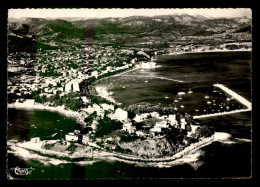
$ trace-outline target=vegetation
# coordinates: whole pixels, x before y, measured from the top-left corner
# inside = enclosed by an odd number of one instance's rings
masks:
[[[132,112],[140,114],[140,113],[144,113],[157,112],[161,115],[175,114],[176,113],[174,109],[174,107],[163,107],[160,105],[155,105],[148,103],[143,102],[135,104],[129,106],[127,109]]]
[[[80,102],[82,102],[79,98],[79,93],[75,92],[70,92],[62,96],[60,96],[60,92],[56,92],[58,93],[52,95],[49,97],[46,96],[48,95],[44,95],[40,96],[39,93],[39,91],[37,91],[32,94],[34,95],[33,97],[35,101],[35,102],[43,104],[48,102],[52,106],[60,106],[64,105],[65,107],[65,109],[69,109],[75,111],[77,111],[79,108]]]
[[[112,132],[116,130],[121,129],[123,124],[121,124],[123,123],[115,120],[113,120],[108,117],[107,118],[107,114],[105,111],[105,114],[103,118],[98,120],[97,122],[98,122],[97,128],[95,133],[95,137],[104,137],[102,136],[107,135]]]
[[[195,132],[194,137],[197,139],[204,137],[208,137],[211,136],[214,132],[211,130],[206,126],[200,126],[202,127],[198,127]]]

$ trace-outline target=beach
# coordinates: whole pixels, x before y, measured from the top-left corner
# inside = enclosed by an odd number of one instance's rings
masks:
[[[8,103],[7,108],[25,109],[30,110],[46,110],[54,112],[57,112],[69,117],[78,118],[80,115],[80,113],[76,111],[69,110],[65,110],[64,106],[50,107],[52,106],[45,105],[38,103],[35,102],[34,99],[28,99],[20,104],[17,99],[15,103]]]

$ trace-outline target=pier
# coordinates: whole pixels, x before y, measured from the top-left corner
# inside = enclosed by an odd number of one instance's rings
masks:
[[[246,109],[233,110],[233,111],[224,112],[209,114],[202,115],[198,116],[195,116],[192,118],[197,119],[209,117],[219,116],[224,115],[238,113],[243,112],[247,112],[252,110],[252,103],[247,100],[246,99],[235,92],[233,91],[221,84],[214,84],[212,85],[221,89],[234,98],[247,107]]]
[[[209,117],[220,116],[225,115],[238,113],[243,112],[247,112],[252,110],[250,109],[239,109],[241,110],[237,110],[225,112],[216,113],[208,114],[197,116],[193,116],[193,119],[197,119]]]
[[[147,78],[151,78],[158,79],[167,80],[175,82],[183,83],[185,81],[180,80],[167,78],[163,77],[155,76],[147,76],[143,75],[145,76],[139,75],[122,75],[120,76],[129,77],[134,77]]]

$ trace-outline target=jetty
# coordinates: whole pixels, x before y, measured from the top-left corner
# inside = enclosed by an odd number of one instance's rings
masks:
[[[183,83],[185,81],[180,80],[167,78],[163,77],[156,76],[152,76],[138,75],[122,75],[122,74],[119,76],[130,77],[134,77],[147,78],[151,78],[158,79],[167,80],[175,82]]]

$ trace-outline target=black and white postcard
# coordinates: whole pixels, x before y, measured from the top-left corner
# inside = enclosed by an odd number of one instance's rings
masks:
[[[250,179],[252,175],[252,92],[251,59],[252,47],[252,12],[250,8],[176,9],[121,9],[9,9],[7,31],[7,122],[7,158],[6,167],[8,180],[111,179],[229,179]]]

